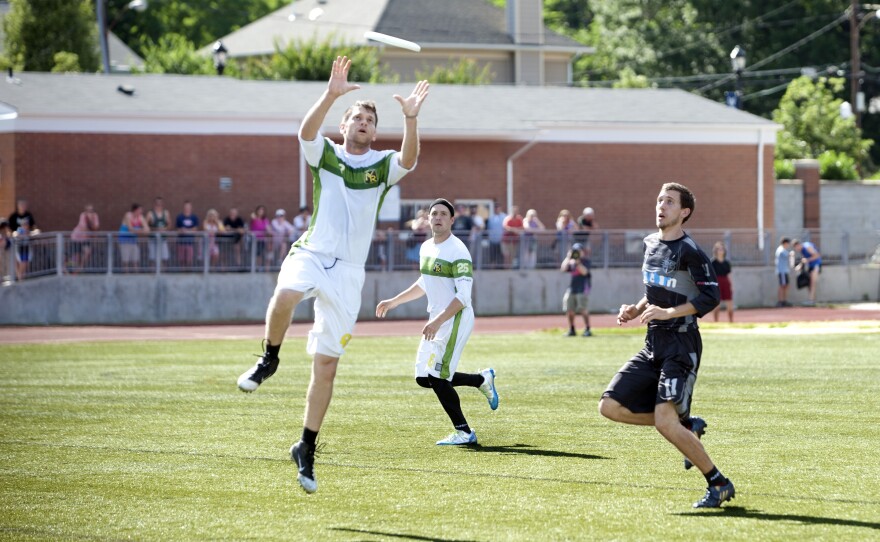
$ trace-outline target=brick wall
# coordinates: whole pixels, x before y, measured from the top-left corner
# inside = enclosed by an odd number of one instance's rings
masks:
[[[15,205],[15,142],[16,134],[0,134],[0,216],[7,217],[14,211]]]
[[[237,206],[245,216],[259,203],[268,206],[270,214],[277,207],[285,207],[290,215],[299,203],[299,156],[295,137],[270,136],[69,134],[26,133],[0,136],[0,214],[12,213],[14,197],[27,197],[40,226],[46,231],[72,229],[84,204],[93,203],[101,216],[103,229],[115,229],[133,201],[149,208],[155,195],[162,195],[173,215],[178,213],[185,198],[192,201],[199,217],[210,207],[216,207],[223,217],[230,206]],[[755,146],[689,145],[577,144],[541,143],[531,148],[514,162],[514,202],[522,209],[535,208],[546,225],[551,228],[561,207],[578,214],[585,205],[596,209],[598,223],[605,228],[653,228],[653,201],[661,183],[674,180],[693,188],[697,197],[697,211],[689,224],[691,228],[755,228],[757,154]],[[423,141],[419,167],[401,185],[402,199],[461,198],[488,198],[506,204],[506,161],[523,143],[440,141]],[[765,227],[773,227],[773,146],[765,146]],[[230,193],[219,190],[219,178],[231,177],[234,185]],[[382,140],[374,146],[378,149],[399,147],[399,140]]]

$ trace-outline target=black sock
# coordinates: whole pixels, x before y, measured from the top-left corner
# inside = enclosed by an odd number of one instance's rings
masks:
[[[304,426],[301,440],[312,447],[315,447],[318,431],[313,431],[305,427]]]
[[[456,429],[460,429],[469,432],[471,431],[461,410],[459,397],[449,381],[431,376],[429,376],[433,390],[437,396],[440,402]]]
[[[278,357],[280,351],[281,345],[271,345],[267,339],[265,342],[265,353],[269,355],[269,357],[276,358]]]
[[[456,372],[454,373],[450,384],[454,387],[465,386],[474,387],[478,387],[482,385],[484,381],[484,377],[480,374],[472,374]]]
[[[724,485],[728,483],[728,479],[725,478],[717,468],[713,466],[712,470],[704,475],[706,479],[709,486],[719,486]]]

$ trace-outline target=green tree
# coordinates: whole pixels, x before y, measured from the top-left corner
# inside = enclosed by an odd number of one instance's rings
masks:
[[[65,51],[55,53],[54,58],[55,64],[51,71],[54,73],[60,73],[81,72],[78,55]]]
[[[784,130],[778,132],[775,150],[776,159],[817,158],[828,150],[847,156],[863,166],[867,165],[868,152],[873,143],[871,139],[862,139],[861,130],[855,126],[854,118],[843,118],[840,114],[840,105],[844,100],[836,96],[843,92],[845,80],[841,78],[820,78],[814,81],[807,77],[800,77],[790,84],[778,107],[773,113],[773,120],[784,126]]]
[[[415,75],[417,80],[427,80],[432,83],[441,84],[484,85],[491,84],[494,76],[490,69],[490,65],[487,64],[480,68],[475,60],[466,58],[456,63],[451,63],[445,66],[435,66],[433,70],[429,73],[425,70],[416,70]]]
[[[143,56],[150,45],[158,43],[161,37],[168,33],[175,33],[183,36],[198,48],[208,45],[228,34],[290,3],[290,0],[213,0],[207,1],[177,0],[150,0],[148,9],[142,12],[133,12],[126,7],[130,0],[105,0],[107,4],[108,21],[116,21],[113,30],[121,40]]]
[[[241,77],[247,79],[294,80],[309,81],[323,81],[329,79],[334,59],[338,56],[346,56],[352,60],[349,79],[353,81],[378,83],[387,81],[380,68],[377,51],[373,48],[348,45],[337,45],[333,36],[320,42],[296,40],[283,47],[276,41],[274,53],[267,59],[254,58],[246,59],[238,65],[237,70]]]
[[[56,67],[56,53],[65,52],[77,56],[76,66],[86,71],[97,71],[99,64],[97,48],[97,32],[93,9],[90,0],[11,0],[9,11],[3,21],[5,36],[5,63],[19,70],[48,72]],[[65,60],[65,66],[72,67],[70,63]]]
[[[613,84],[613,88],[651,88],[652,86],[646,76],[637,74],[632,68],[626,67],[619,73],[619,80]]]
[[[708,24],[700,20],[699,13],[688,0],[594,0],[589,3],[594,16],[585,35],[586,42],[596,48],[596,53],[582,57],[576,64],[575,81],[604,80],[616,80],[625,67],[648,77],[689,75],[695,72],[712,74],[716,72],[715,58],[723,57],[724,51]]]
[[[145,52],[143,72],[152,73],[185,74],[193,75],[204,74],[215,74],[212,57],[197,53],[193,43],[184,36],[172,33],[161,37],[158,43],[146,46]]]

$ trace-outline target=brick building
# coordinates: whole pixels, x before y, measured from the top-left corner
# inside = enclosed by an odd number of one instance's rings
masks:
[[[419,121],[423,149],[417,170],[406,178],[386,209],[392,221],[423,201],[436,197],[536,209],[549,227],[562,207],[577,212],[587,205],[595,208],[602,228],[653,228],[651,207],[660,184],[674,179],[696,190],[698,204],[691,228],[773,228],[773,151],[777,124],[679,90],[639,89],[624,90],[526,86],[453,86],[433,85]],[[21,73],[15,81],[0,82],[0,215],[12,213],[15,198],[26,197],[43,231],[72,229],[84,204],[94,203],[106,229],[115,229],[132,201],[148,206],[156,195],[162,195],[173,214],[178,212],[184,200],[191,200],[200,217],[212,206],[223,214],[234,205],[245,214],[259,204],[291,210],[310,200],[311,184],[295,138],[301,117],[325,88],[324,82],[262,82],[200,76],[69,74]],[[403,124],[394,94],[409,94],[412,83],[391,85],[368,85],[342,98],[328,115],[324,134],[334,136],[344,108],[356,99],[375,99],[379,108],[379,149],[399,146]]]

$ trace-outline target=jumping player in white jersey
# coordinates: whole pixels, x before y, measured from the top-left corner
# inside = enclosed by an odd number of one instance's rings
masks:
[[[383,319],[389,311],[402,304],[427,295],[429,320],[422,330],[422,337],[417,354],[415,368],[416,382],[421,386],[433,390],[456,430],[446,438],[438,441],[436,445],[468,445],[477,443],[477,435],[469,426],[462,412],[459,398],[454,386],[469,386],[477,388],[486,396],[492,411],[498,408],[498,396],[494,383],[495,371],[491,368],[472,374],[456,372],[462,352],[473,329],[474,313],[471,304],[471,294],[473,279],[471,256],[465,244],[451,233],[454,211],[452,204],[444,199],[436,199],[429,209],[429,219],[433,236],[422,244],[420,250],[420,278],[408,288],[393,298],[378,302],[376,316]]]
[[[689,219],[695,209],[695,198],[688,188],[677,183],[665,183],[656,200],[656,224],[659,231],[644,238],[645,250],[642,270],[646,293],[637,303],[621,305],[617,319],[618,325],[638,318],[640,323],[647,324],[645,347],[620,369],[611,381],[599,404],[600,413],[611,420],[629,424],[654,426],[662,436],[684,454],[686,470],[695,465],[703,474],[708,484],[705,496],[695,504],[694,508],[715,508],[736,495],[734,485],[716,468],[699,439],[707,425],[702,419],[690,415],[691,399],[700,364],[702,345],[697,319],[709,313],[719,304],[720,290],[709,258],[683,230],[683,223]]]
[[[365,263],[372,239],[379,208],[388,190],[415,167],[419,152],[417,117],[430,88],[427,81],[419,81],[409,97],[393,96],[400,104],[405,121],[401,151],[376,151],[370,147],[375,140],[378,118],[374,101],[358,101],[346,110],[339,128],[344,143],[340,146],[321,136],[320,129],[330,108],[339,97],[361,87],[347,80],[351,61],[345,57],[336,57],[326,90],[305,116],[298,135],[302,151],[310,168],[314,184],[313,212],[308,229],[293,245],[281,268],[276,288],[267,310],[264,352],[255,366],[238,377],[238,388],[251,393],[277,370],[279,361],[278,354],[296,306],[304,299],[315,297],[315,322],[308,339],[307,350],[313,357],[312,372],[306,402],[302,439],[291,447],[291,458],[298,466],[298,481],[306,492],[312,493],[318,489],[313,465],[316,439],[330,402],[338,361],[350,339],[360,307]]]

